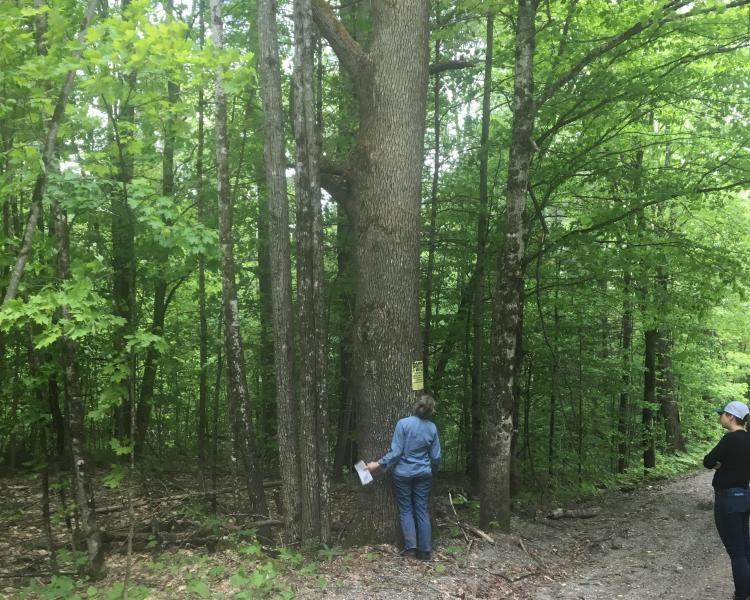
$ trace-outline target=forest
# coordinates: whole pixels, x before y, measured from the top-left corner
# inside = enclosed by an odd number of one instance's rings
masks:
[[[345,547],[393,543],[399,532],[388,477],[361,488],[351,465],[385,455],[397,420],[410,414],[420,389],[434,395],[443,456],[439,478],[451,488],[448,516],[461,504],[480,534],[507,535],[514,514],[533,505],[590,497],[612,487],[633,486],[691,469],[719,434],[713,409],[750,395],[750,0],[238,0],[0,0],[0,471],[5,499],[0,518],[37,526],[45,558],[18,573],[45,578],[71,569],[96,581],[128,556],[121,596],[135,598],[131,571],[144,538],[163,549],[181,529],[160,535],[138,509],[166,493],[190,504],[199,537],[249,534],[258,553],[292,546],[329,554]],[[25,501],[11,502],[13,485],[27,489]],[[124,520],[117,531],[107,522],[115,512]]]

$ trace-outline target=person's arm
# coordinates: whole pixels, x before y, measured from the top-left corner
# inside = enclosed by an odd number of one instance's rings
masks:
[[[725,435],[719,442],[703,459],[704,468],[713,469],[720,467],[725,455],[727,444]]]
[[[391,446],[391,450],[377,462],[368,463],[367,467],[371,472],[382,469],[387,471],[399,461],[403,453],[404,445],[404,435],[402,423],[400,421],[396,427],[393,436]]]
[[[431,465],[433,469],[438,469],[441,459],[441,447],[438,434],[436,429],[435,434],[429,450]]]

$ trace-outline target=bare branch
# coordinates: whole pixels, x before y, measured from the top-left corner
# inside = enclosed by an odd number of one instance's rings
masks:
[[[477,61],[473,60],[452,60],[448,61],[443,61],[429,65],[429,75],[436,75],[451,70],[457,70],[476,66]]]

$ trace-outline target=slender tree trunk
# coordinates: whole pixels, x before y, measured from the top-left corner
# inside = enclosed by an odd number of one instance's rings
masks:
[[[128,149],[128,143],[134,134],[135,109],[128,96],[119,106],[107,106],[118,158],[117,164],[118,170],[117,176],[121,189],[111,192],[111,220],[110,224],[112,247],[112,296],[115,314],[123,319],[123,325],[117,328],[114,334],[114,347],[116,359],[121,361],[124,374],[120,382],[121,405],[117,410],[118,435],[130,437],[131,410],[134,410],[135,353],[126,349],[127,336],[134,334],[136,323],[135,217],[129,203],[129,187],[134,175],[134,158]],[[131,70],[123,83],[131,96],[137,85],[137,73]],[[122,0],[122,12],[126,11],[132,0]]]
[[[249,408],[250,400],[245,369],[244,351],[240,325],[239,305],[237,296],[233,245],[231,197],[229,187],[227,122],[227,101],[221,72],[217,71],[215,85],[216,164],[217,168],[220,256],[222,279],[222,304],[225,326],[225,345],[227,368],[227,391],[232,419],[231,428],[235,442],[234,447],[239,453],[239,462],[247,489],[250,515],[267,515],[267,509],[261,471],[257,463],[255,438]],[[222,0],[210,0],[212,40],[217,49],[223,50],[223,33]]]
[[[673,344],[672,333],[668,325],[664,324],[660,329],[657,344],[657,396],[661,415],[664,421],[667,445],[667,451],[671,453],[685,450],[686,444],[682,431],[671,356]],[[668,315],[670,294],[669,289],[669,277],[664,264],[658,264],[656,270],[657,295],[660,308],[659,312],[665,322]],[[665,168],[669,168],[671,160],[671,149],[667,147],[665,158]],[[658,214],[662,216],[666,210],[664,206],[659,206]],[[670,228],[674,228],[674,217],[668,219]]]
[[[554,327],[553,331],[552,354],[551,388],[549,408],[548,452],[547,460],[548,470],[548,474],[552,477],[554,470],[555,455],[556,419],[557,407],[560,394],[560,381],[559,348],[558,343],[560,318],[557,300],[558,289],[556,287],[555,294],[555,302],[553,310],[554,315],[553,318]]]
[[[621,387],[619,398],[618,421],[618,452],[617,473],[624,473],[628,465],[628,421],[630,390],[631,381],[630,366],[633,329],[632,305],[630,296],[631,278],[630,272],[626,269],[623,279],[623,292],[624,296],[621,329],[622,364]]]
[[[679,410],[675,390],[676,389],[671,357],[673,342],[667,334],[661,334],[657,342],[658,372],[657,392],[658,402],[664,422],[668,452],[672,453],[685,450],[685,439],[682,432]]]
[[[218,480],[219,418],[219,404],[223,363],[222,358],[222,343],[218,342],[216,349],[216,363],[215,384],[213,392],[212,407],[211,458],[210,468],[211,482],[211,510],[214,515],[218,514],[218,504],[217,500]],[[222,336],[223,322],[222,310],[218,313],[217,339],[221,340]]]
[[[485,432],[485,464],[482,474],[480,524],[485,528],[493,521],[508,531],[510,522],[510,453],[513,424],[514,383],[519,365],[516,360],[517,346],[517,332],[521,319],[521,307],[523,300],[524,243],[523,218],[533,148],[532,135],[535,117],[535,104],[533,94],[533,64],[536,37],[535,22],[537,0],[518,0],[513,116],[508,172],[505,242],[498,259],[496,284],[493,305],[492,359],[491,364],[492,381]]]
[[[88,570],[91,576],[98,576],[104,568],[104,557],[102,540],[96,517],[93,488],[91,483],[85,449],[85,410],[77,364],[78,343],[66,335],[62,335],[59,345],[61,363],[65,384],[65,391],[68,401],[68,410],[71,452],[73,461],[75,492],[82,527],[86,540],[88,555]],[[53,209],[57,242],[57,277],[63,282],[70,279],[70,266],[67,216],[55,202]],[[61,310],[61,318],[66,321],[72,318],[68,305],[62,305]]]
[[[36,179],[32,194],[25,231],[17,258],[12,270],[8,284],[5,290],[3,305],[15,298],[26,263],[31,253],[33,239],[41,213],[42,203],[48,179],[48,173],[54,161],[58,130],[63,120],[68,99],[74,85],[77,69],[73,68],[67,72],[51,118],[47,126],[47,133],[42,152],[42,168]],[[88,0],[78,38],[79,44],[83,44],[86,32],[95,14],[98,0]],[[78,60],[82,54],[79,49],[73,53],[74,60]]]
[[[334,477],[340,481],[346,465],[351,467],[355,460],[355,403],[353,393],[353,383],[351,379],[352,364],[353,324],[355,300],[353,290],[354,282],[352,237],[350,219],[343,209],[344,198],[338,202],[337,239],[337,256],[338,272],[337,277],[339,292],[338,297],[341,313],[340,322],[339,369],[339,409],[333,472]]]
[[[295,230],[297,241],[297,281],[299,324],[299,357],[305,368],[299,371],[300,383],[299,455],[302,491],[301,504],[302,527],[301,532],[303,536],[327,541],[329,532],[328,495],[326,372],[326,329],[324,321],[322,221],[319,175],[319,143],[316,124],[313,69],[314,65],[314,36],[310,0],[294,0],[294,129],[296,145],[296,175],[295,179],[297,218]]]
[[[433,128],[434,136],[433,159],[433,166],[428,235],[428,255],[427,270],[425,282],[425,311],[423,331],[423,367],[425,387],[430,390],[430,354],[432,314],[432,300],[434,269],[437,234],[437,213],[440,167],[441,117],[440,113],[441,107],[440,97],[441,93],[441,75],[435,75],[433,83]],[[440,60],[441,39],[437,39],[435,43],[435,63]]]
[[[261,91],[264,119],[264,151],[268,205],[268,236],[270,265],[272,276],[272,291],[274,355],[280,465],[283,495],[285,500],[284,518],[286,530],[293,540],[299,538],[301,482],[297,429],[298,413],[293,390],[294,363],[293,358],[291,267],[288,208],[285,169],[286,165],[284,150],[280,70],[276,18],[276,3],[272,0],[258,0],[258,24],[259,32]]]
[[[491,109],[492,71],[494,32],[494,13],[488,13],[486,19],[486,36],[482,120],[480,151],[479,200],[477,223],[476,264],[476,278],[473,290],[472,327],[473,332],[471,386],[472,400],[472,440],[469,459],[469,472],[472,483],[478,490],[480,483],[482,410],[484,323],[485,260],[488,230],[488,180],[489,136]]]
[[[208,355],[208,332],[206,312],[206,278],[205,274],[206,260],[205,253],[201,252],[198,258],[199,263],[198,282],[199,332],[199,389],[197,435],[198,457],[199,461],[202,465],[207,457],[208,423],[207,417],[208,389],[208,373],[207,369]],[[198,220],[203,226],[206,222],[206,210],[204,193],[204,144],[205,140],[204,121],[205,101],[202,87],[198,92],[198,121],[196,159],[196,189]],[[204,19],[205,7],[204,0],[199,1],[199,45],[203,48],[205,36],[205,23]]]
[[[644,470],[655,467],[654,407],[656,403],[656,345],[659,332],[655,329],[649,329],[645,332],[644,367],[644,383],[642,417],[643,451],[643,462]]]

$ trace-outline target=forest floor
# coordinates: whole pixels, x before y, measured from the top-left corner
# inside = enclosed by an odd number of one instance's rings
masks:
[[[451,508],[446,487],[437,485],[434,493],[435,550],[432,562],[399,558],[393,546],[343,547],[335,544],[320,550],[275,549],[255,543],[229,497],[220,498],[224,516],[220,524],[207,519],[195,502],[195,482],[188,477],[142,481],[134,498],[138,537],[131,570],[129,599],[236,598],[302,598],[410,600],[420,598],[475,598],[533,600],[593,600],[626,599],[723,600],[731,597],[732,587],[729,563],[713,526],[710,472],[699,472],[631,491],[610,492],[566,508],[597,508],[597,517],[550,520],[543,511],[523,510],[513,519],[511,535],[492,533],[494,545],[484,540],[469,528],[473,513],[466,504]],[[109,547],[106,578],[96,582],[82,581],[73,576],[75,553],[57,551],[59,577],[50,579],[51,564],[41,523],[39,487],[35,479],[0,478],[0,598],[75,598],[120,599],[127,559],[124,551],[127,513],[121,510],[123,489],[98,489],[101,524],[113,540]],[[342,487],[335,505],[340,515],[333,528],[340,540],[348,495]],[[60,547],[68,535],[62,518],[53,519],[55,540]],[[208,537],[216,542],[209,550],[204,543]]]

